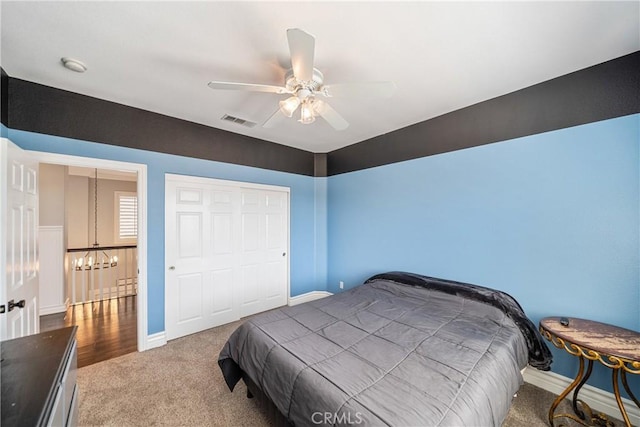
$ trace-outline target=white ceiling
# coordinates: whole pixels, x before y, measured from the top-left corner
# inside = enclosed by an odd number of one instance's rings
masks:
[[[1,2],[1,65],[10,76],[127,105],[314,152],[326,152],[371,138],[433,117],[640,50],[640,2],[218,2]],[[391,80],[398,86],[394,98],[382,100],[329,99],[330,104],[351,124],[345,131],[335,131],[321,119],[308,126],[284,117],[274,128],[247,128],[219,120],[226,113],[262,124],[276,110],[278,101],[287,95],[210,90],[206,82],[214,80],[282,85],[284,73],[290,66],[286,32],[288,28],[301,28],[316,37],[315,67],[324,73],[325,83]],[[80,75],[62,67],[60,57],[73,57],[86,63],[89,71]]]

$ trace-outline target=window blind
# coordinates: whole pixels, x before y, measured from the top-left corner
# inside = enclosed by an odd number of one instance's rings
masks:
[[[120,239],[133,239],[137,238],[137,196],[131,195],[120,194],[118,198],[119,223],[118,234]]]

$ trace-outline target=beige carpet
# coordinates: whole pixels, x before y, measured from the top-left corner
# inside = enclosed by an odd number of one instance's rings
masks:
[[[78,372],[79,398],[79,426],[150,426],[154,425],[177,426],[257,426],[268,425],[267,420],[252,399],[247,399],[244,384],[240,382],[233,393],[228,391],[217,364],[217,356],[227,338],[241,322],[237,322],[171,341],[166,346],[140,353],[134,353],[81,368]],[[529,427],[546,426],[547,411],[555,396],[534,386],[525,384],[518,393],[503,427],[525,426]]]

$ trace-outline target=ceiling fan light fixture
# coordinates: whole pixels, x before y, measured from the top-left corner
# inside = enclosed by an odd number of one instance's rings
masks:
[[[299,122],[303,123],[304,124],[310,124],[314,122],[315,120],[315,116],[311,104],[307,102],[306,102],[302,104],[301,111],[301,116]]]
[[[284,115],[288,117],[292,117],[296,109],[297,109],[301,102],[299,98],[295,96],[290,97],[285,100],[279,102],[280,110]]]
[[[323,74],[314,67],[315,49],[315,37],[297,28],[287,29],[287,37],[292,67],[285,73],[283,86],[216,81],[210,81],[207,85],[213,90],[235,90],[294,95],[279,102],[279,108],[261,125],[265,128],[272,128],[281,117],[280,113],[291,119],[299,107],[301,107],[299,122],[303,124],[313,123],[318,116],[328,123],[332,128],[338,131],[344,130],[350,125],[342,116],[327,103],[316,99],[316,96],[349,98],[354,97],[359,97],[367,99],[386,98],[392,96],[396,85],[392,82],[359,82],[336,84],[325,86]]]

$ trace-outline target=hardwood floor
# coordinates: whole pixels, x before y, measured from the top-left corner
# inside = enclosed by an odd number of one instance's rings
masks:
[[[137,324],[136,295],[109,300],[72,306],[64,313],[41,316],[40,321],[40,330],[45,331],[73,325],[77,325],[78,367],[81,367],[137,351]]]

